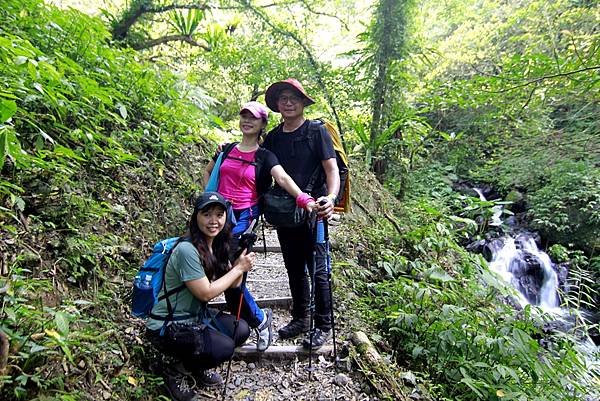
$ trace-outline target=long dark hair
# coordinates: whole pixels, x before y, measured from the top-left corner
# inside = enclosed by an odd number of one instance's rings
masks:
[[[190,218],[189,225],[189,236],[193,245],[196,247],[200,255],[200,259],[207,277],[211,281],[224,275],[229,269],[229,244],[231,237],[231,224],[226,221],[224,226],[220,233],[213,239],[212,246],[212,253],[209,251],[205,236],[200,230],[197,220],[197,215],[204,210],[216,207],[222,207],[212,204],[201,210],[194,210]]]

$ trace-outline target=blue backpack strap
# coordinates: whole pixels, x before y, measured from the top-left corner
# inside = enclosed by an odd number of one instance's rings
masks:
[[[219,153],[219,154],[211,172],[209,179],[205,188],[205,191],[209,191],[213,192],[217,191],[220,173],[220,168],[222,163],[223,157],[223,152]]]
[[[169,298],[170,296],[179,292],[183,290],[186,286],[183,284],[177,287],[170,290],[167,289],[166,280],[166,270],[171,256],[177,245],[183,241],[189,241],[189,238],[185,237],[180,237],[177,242],[173,247],[170,252],[164,266],[162,273],[163,295],[159,296],[158,300],[166,299],[167,309],[168,313],[167,316],[160,316],[150,313],[149,317],[156,320],[164,321],[165,325],[170,321],[176,321],[188,319],[194,317],[194,315],[190,314],[174,317],[174,309],[171,304]]]
[[[209,191],[215,192],[218,190],[218,186],[220,177],[220,169],[222,162],[226,159],[228,155],[238,142],[231,142],[233,143],[228,143],[223,146],[222,150],[219,154],[211,172],[209,179],[206,186],[204,190]]]

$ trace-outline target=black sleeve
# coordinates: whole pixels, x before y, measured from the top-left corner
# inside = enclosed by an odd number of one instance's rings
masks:
[[[264,167],[270,176],[271,174],[271,169],[276,166],[280,164],[278,160],[276,155],[272,152],[268,150],[265,149]]]

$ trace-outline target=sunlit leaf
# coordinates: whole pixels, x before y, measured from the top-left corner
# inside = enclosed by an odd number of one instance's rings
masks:
[[[120,114],[123,119],[127,119],[128,114],[127,111],[126,107],[122,104],[118,104],[118,109]]]
[[[454,280],[447,272],[440,268],[435,267],[437,268],[433,268],[428,271],[428,277],[431,279],[446,282]]]
[[[67,336],[69,332],[69,316],[62,312],[57,312],[55,315],[54,320],[58,330],[63,336]]]
[[[11,100],[3,100],[1,101],[0,102],[0,124],[5,122],[10,118],[16,113],[17,107],[16,102]]]
[[[33,344],[30,349],[29,352],[33,354],[34,353],[45,351],[49,348],[48,347],[37,344]]]
[[[14,64],[17,65],[21,65],[27,62],[28,58],[29,57],[23,56],[17,56],[14,60]]]
[[[33,85],[33,87],[41,93],[44,94],[44,90],[41,84],[36,82],[34,82]]]
[[[60,334],[56,331],[52,329],[45,329],[44,332],[49,336],[57,340],[61,340],[62,338]]]

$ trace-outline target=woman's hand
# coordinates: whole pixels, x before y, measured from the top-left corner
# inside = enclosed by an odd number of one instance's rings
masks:
[[[235,262],[233,268],[237,269],[243,273],[249,272],[254,266],[255,260],[255,256],[254,252],[249,252],[245,249]]]

